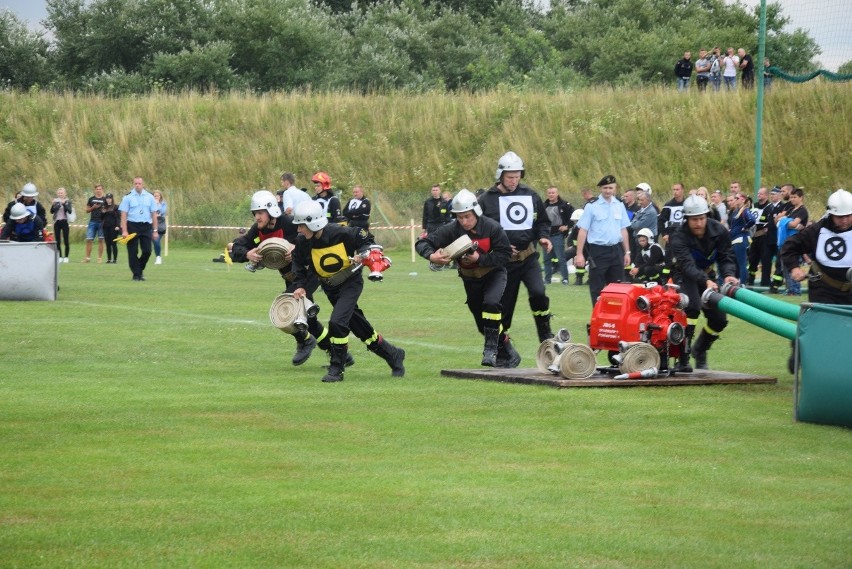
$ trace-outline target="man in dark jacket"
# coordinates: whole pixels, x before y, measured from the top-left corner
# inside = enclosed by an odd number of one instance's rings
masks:
[[[550,223],[539,195],[529,187],[521,183],[525,171],[523,162],[518,155],[510,151],[499,159],[495,177],[496,183],[479,198],[484,215],[498,221],[508,236],[512,249],[508,266],[507,285],[502,299],[504,324],[507,332],[511,325],[521,282],[526,286],[539,340],[543,341],[553,337],[550,324],[551,314],[538,259],[537,245],[542,245],[546,253],[551,252]]]
[[[551,252],[545,254],[544,262],[545,284],[550,284],[554,272],[558,271],[562,277],[561,281],[563,285],[568,285],[568,271],[565,256],[565,239],[568,235],[573,224],[570,217],[575,208],[569,203],[562,199],[556,187],[552,186],[546,190],[545,210],[550,223],[550,240],[552,244]]]
[[[702,308],[701,296],[706,289],[718,290],[717,275],[722,277],[725,283],[737,284],[736,271],[737,267],[729,232],[718,222],[708,217],[709,207],[706,200],[699,196],[689,196],[683,204],[683,212],[686,222],[671,234],[670,241],[674,270],[679,277],[680,287],[690,300],[685,312],[688,319],[686,334],[688,345],[694,333],[696,320],[702,311],[706,319],[706,324],[691,347],[680,359],[675,371],[692,371],[688,366],[688,352],[692,351],[697,369],[707,369],[707,352],[727,325],[727,315],[716,307]]]
[[[674,69],[674,73],[677,78],[677,88],[679,92],[683,92],[688,89],[691,76],[693,69],[693,64],[691,60],[691,52],[687,51],[683,54],[683,58],[676,63]]]

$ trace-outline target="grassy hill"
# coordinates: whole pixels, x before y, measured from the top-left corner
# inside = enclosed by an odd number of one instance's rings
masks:
[[[528,183],[540,191],[555,183],[570,200],[578,201],[581,186],[594,185],[603,174],[614,173],[622,184],[650,183],[664,199],[673,181],[682,181],[689,187],[725,188],[735,178],[751,189],[754,169],[755,93],[748,92],[680,95],[672,89],[653,88],[629,90],[592,89],[570,93],[507,93],[436,95],[279,94],[264,96],[196,94],[115,99],[37,93],[0,93],[0,171],[4,172],[0,193],[8,199],[30,179],[48,195],[63,185],[79,204],[98,181],[117,194],[130,187],[133,175],[144,175],[150,187],[165,191],[174,223],[226,224],[245,223],[248,194],[256,188],[277,189],[281,171],[294,171],[299,186],[309,186],[312,172],[325,169],[346,198],[352,185],[361,183],[385,216],[394,223],[417,217],[430,185],[438,181],[449,189],[485,187],[492,183],[497,158],[510,148],[526,159]],[[806,188],[810,207],[819,209],[832,188],[848,187],[852,168],[852,101],[849,84],[812,83],[801,85],[775,84],[765,99],[763,185],[791,181]]]

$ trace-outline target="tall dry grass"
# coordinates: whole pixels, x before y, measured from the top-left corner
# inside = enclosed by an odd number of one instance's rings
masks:
[[[0,93],[0,170],[4,174],[0,187],[8,199],[27,181],[33,180],[46,194],[63,185],[80,204],[97,180],[119,195],[130,186],[133,175],[143,175],[151,188],[163,189],[172,208],[172,223],[232,223],[245,221],[248,193],[257,188],[277,189],[281,171],[294,171],[299,185],[310,186],[309,176],[319,168],[330,173],[336,187],[346,191],[356,183],[362,184],[392,222],[419,216],[421,204],[433,182],[440,182],[450,189],[486,187],[492,183],[497,158],[511,148],[523,157],[528,168],[526,182],[539,190],[555,183],[567,198],[578,202],[580,187],[594,185],[602,175],[613,172],[624,186],[647,180],[664,200],[673,181],[682,181],[688,186],[726,187],[735,178],[751,189],[754,169],[755,97],[751,92],[679,95],[674,89],[650,88],[630,90],[591,89],[561,94],[491,92],[484,94],[362,96],[348,93],[296,93],[259,96],[197,94],[118,99],[37,93]],[[852,169],[852,99],[849,85],[812,82],[801,86],[776,83],[766,97],[764,130],[763,185],[791,181],[809,190],[808,203],[819,204],[832,188],[848,186]]]

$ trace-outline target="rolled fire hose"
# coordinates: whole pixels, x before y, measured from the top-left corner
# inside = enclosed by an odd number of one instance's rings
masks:
[[[539,371],[546,374],[553,373],[558,373],[558,370],[551,369],[555,361],[566,345],[570,340],[570,332],[564,328],[560,328],[554,337],[543,341],[538,348],[536,356],[536,365]]]
[[[642,342],[631,346],[623,353],[619,367],[622,374],[631,374],[635,372],[641,372],[652,368],[659,369],[661,360],[658,350],[648,343]]]
[[[597,364],[595,354],[589,346],[582,344],[574,344],[568,343],[565,347],[554,364],[559,366],[559,371],[561,376],[567,379],[586,379],[594,375],[597,369]]]
[[[309,311],[314,305],[305,296],[297,300],[291,293],[283,293],[275,298],[269,310],[269,316],[272,324],[284,332],[290,334],[294,334],[298,331],[307,327],[307,320]]]
[[[289,243],[286,239],[280,238],[270,238],[263,241],[258,248],[258,252],[261,256],[263,266],[272,269],[280,269],[285,267],[291,263],[292,257],[292,252],[295,246]]]

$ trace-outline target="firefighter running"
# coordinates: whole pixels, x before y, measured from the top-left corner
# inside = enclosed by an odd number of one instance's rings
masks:
[[[284,238],[293,244],[297,235],[291,216],[283,214],[274,195],[270,191],[263,190],[254,193],[251,199],[251,212],[255,222],[246,233],[235,239],[230,251],[231,258],[237,262],[249,262],[248,268],[253,272],[259,268],[263,268],[261,256],[258,249],[262,242],[271,238]],[[315,316],[308,318],[308,329],[296,331],[293,335],[297,343],[297,348],[292,360],[293,365],[300,365],[307,361],[317,344],[328,353],[331,346],[325,329]],[[278,270],[287,285],[284,292],[291,293],[295,290],[294,277],[292,262]],[[315,275],[309,275],[304,287],[308,299],[313,301],[313,294],[319,286],[319,281]],[[346,365],[354,364],[354,360],[349,360]]]
[[[449,265],[453,259],[444,252],[444,248],[464,236],[468,236],[476,247],[458,260],[458,273],[463,282],[466,294],[466,303],[475,321],[478,330],[485,338],[481,365],[493,367],[517,367],[522,359],[512,345],[508,336],[501,328],[502,310],[501,302],[507,279],[506,265],[511,254],[511,248],[507,235],[497,222],[482,215],[482,210],[475,195],[467,189],[461,189],[453,200],[451,210],[457,219],[426,235],[417,241],[415,248],[418,254],[439,266]]]
[[[295,209],[293,222],[297,227],[299,235],[294,253],[294,297],[298,299],[306,295],[312,276],[318,277],[322,288],[332,306],[328,329],[330,337],[330,365],[326,375],[322,378],[323,382],[343,382],[345,363],[348,352],[348,339],[350,331],[367,345],[368,349],[386,361],[395,377],[403,377],[405,352],[400,348],[394,346],[375,331],[357,304],[365,283],[361,271],[361,260],[369,254],[370,247],[373,243],[370,234],[362,228],[342,226],[329,222],[322,205],[314,201],[299,203]]]

